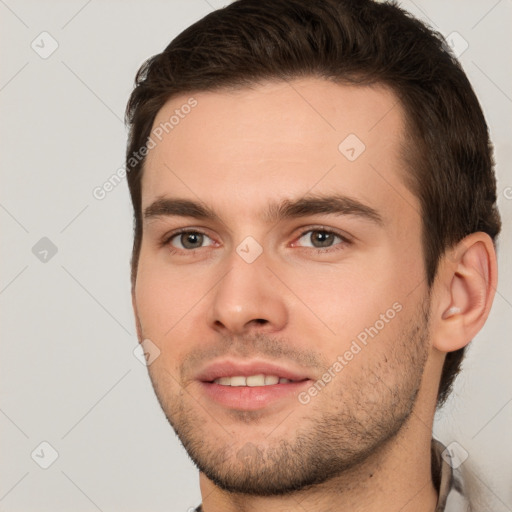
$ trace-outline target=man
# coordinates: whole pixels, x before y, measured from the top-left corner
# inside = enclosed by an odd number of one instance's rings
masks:
[[[432,437],[433,415],[448,395],[466,347],[482,327],[490,311],[497,280],[495,244],[500,228],[491,151],[483,113],[464,73],[439,36],[394,5],[369,1],[239,0],[192,25],[140,69],[126,113],[131,132],[127,153],[128,180],[135,213],[135,236],[132,263],[132,294],[139,339],[148,351],[159,354],[149,366],[150,377],[163,410],[199,471],[203,511],[445,511],[466,510],[468,498],[458,475],[450,470],[450,453]]]

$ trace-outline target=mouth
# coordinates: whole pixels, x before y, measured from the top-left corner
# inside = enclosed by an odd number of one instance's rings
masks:
[[[311,378],[300,371],[264,362],[247,362],[221,361],[208,365],[196,378],[200,383],[200,388],[206,399],[210,400],[227,409],[242,410],[260,410],[273,404],[290,402],[297,398],[298,393],[304,389],[312,382]]]
[[[257,375],[243,376],[234,376],[220,377],[214,380],[213,383],[225,386],[240,387],[245,386],[250,387],[269,386],[294,382],[300,382],[308,379],[292,380],[274,375],[255,374]]]

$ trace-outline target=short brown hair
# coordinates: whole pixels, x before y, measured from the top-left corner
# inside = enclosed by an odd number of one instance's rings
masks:
[[[432,287],[439,261],[444,252],[472,232],[483,231],[495,241],[502,225],[496,205],[496,184],[491,146],[485,118],[475,94],[460,64],[448,50],[442,37],[393,3],[379,3],[368,0],[238,0],[223,8],[212,12],[179,34],[163,52],[147,60],[138,71],[134,89],[127,105],[126,118],[130,131],[126,159],[127,178],[134,209],[134,241],[132,259],[132,287],[135,283],[142,236],[141,188],[144,160],[132,156],[146,145],[157,113],[170,98],[179,94],[250,86],[270,80],[290,80],[303,77],[316,77],[340,83],[385,85],[393,91],[404,108],[409,137],[404,155],[409,171],[404,179],[411,191],[419,198],[422,218],[422,241],[427,284]],[[464,348],[447,354],[438,394],[438,406],[443,404],[460,369]]]

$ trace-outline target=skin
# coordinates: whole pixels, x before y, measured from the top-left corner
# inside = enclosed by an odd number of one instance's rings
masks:
[[[444,255],[432,290],[427,287],[422,253],[420,205],[417,198],[404,186],[401,153],[406,134],[403,112],[393,93],[383,87],[351,87],[311,78],[288,82],[267,83],[239,90],[194,93],[198,105],[148,153],[142,184],[142,212],[162,197],[194,200],[215,211],[219,219],[201,219],[172,215],[151,215],[144,219],[142,245],[133,297],[139,340],[150,339],[161,351],[148,370],[162,408],[200,471],[200,485],[205,512],[232,511],[434,511],[438,495],[431,481],[430,446],[438,385],[445,353],[466,345],[480,329],[488,315],[496,285],[496,259],[491,239],[485,233],[473,233]],[[349,349],[354,339],[397,303],[402,308],[306,405],[292,395],[255,411],[222,406],[208,398],[195,378],[201,367],[214,357],[230,356],[245,360],[263,359],[304,371],[316,381]],[[270,203],[336,193],[353,198],[380,213],[381,224],[359,215],[325,213],[268,221],[263,214]],[[350,134],[355,134],[367,147],[354,161],[349,161],[337,147]],[[263,251],[251,264],[244,260],[235,249],[250,235]],[[186,95],[172,98],[159,112],[153,126],[165,121],[189,99]],[[182,244],[199,239],[172,236],[180,227],[207,234],[192,251]],[[314,248],[325,230],[337,233],[326,246]],[[455,306],[461,312],[446,315]]]

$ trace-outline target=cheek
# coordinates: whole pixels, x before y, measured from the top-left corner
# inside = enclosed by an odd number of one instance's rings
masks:
[[[388,257],[381,251],[376,257],[358,258],[334,267],[311,266],[301,273],[289,272],[283,280],[288,283],[298,300],[294,300],[297,321],[315,322],[317,327],[323,323],[330,333],[345,338],[356,334],[365,327],[374,323],[399,297],[400,284],[397,280],[396,272],[387,264]]]
[[[208,329],[206,321],[206,309],[211,306],[208,293],[218,278],[212,269],[196,269],[192,271],[185,266],[171,267],[164,258],[153,254],[148,250],[141,250],[138,274],[135,289],[135,300],[143,338],[149,339],[157,345],[161,354],[151,366],[152,373],[161,378],[165,378],[165,372],[169,371],[178,379],[180,362],[189,353],[194,344],[200,344],[211,338],[212,333]]]
[[[371,343],[379,350],[385,351],[387,346],[400,334],[402,320],[424,291],[424,286],[417,286],[422,280],[421,261],[402,250],[387,247],[345,263],[336,267],[312,266],[299,274],[288,270],[285,279],[299,300],[294,299],[291,304],[290,316],[293,329],[306,334],[304,338],[315,339],[315,346],[332,360],[349,349],[354,340]]]
[[[143,339],[148,339],[157,346],[160,352],[158,356],[148,368],[153,382],[161,385],[164,390],[178,379],[179,369],[177,362],[180,358],[181,351],[186,347],[186,343],[179,343],[179,339],[184,339],[179,330],[185,322],[181,321],[186,312],[182,310],[183,306],[176,293],[171,293],[165,279],[154,277],[152,273],[145,272],[137,280],[135,292],[137,311],[141,327],[141,334]]]
[[[175,271],[170,271],[169,267],[161,264],[158,258],[149,257],[141,250],[138,273],[135,288],[135,298],[138,314],[142,327],[144,336],[158,340],[165,339],[170,336],[174,328],[196,302],[199,291],[194,285],[194,281]]]

